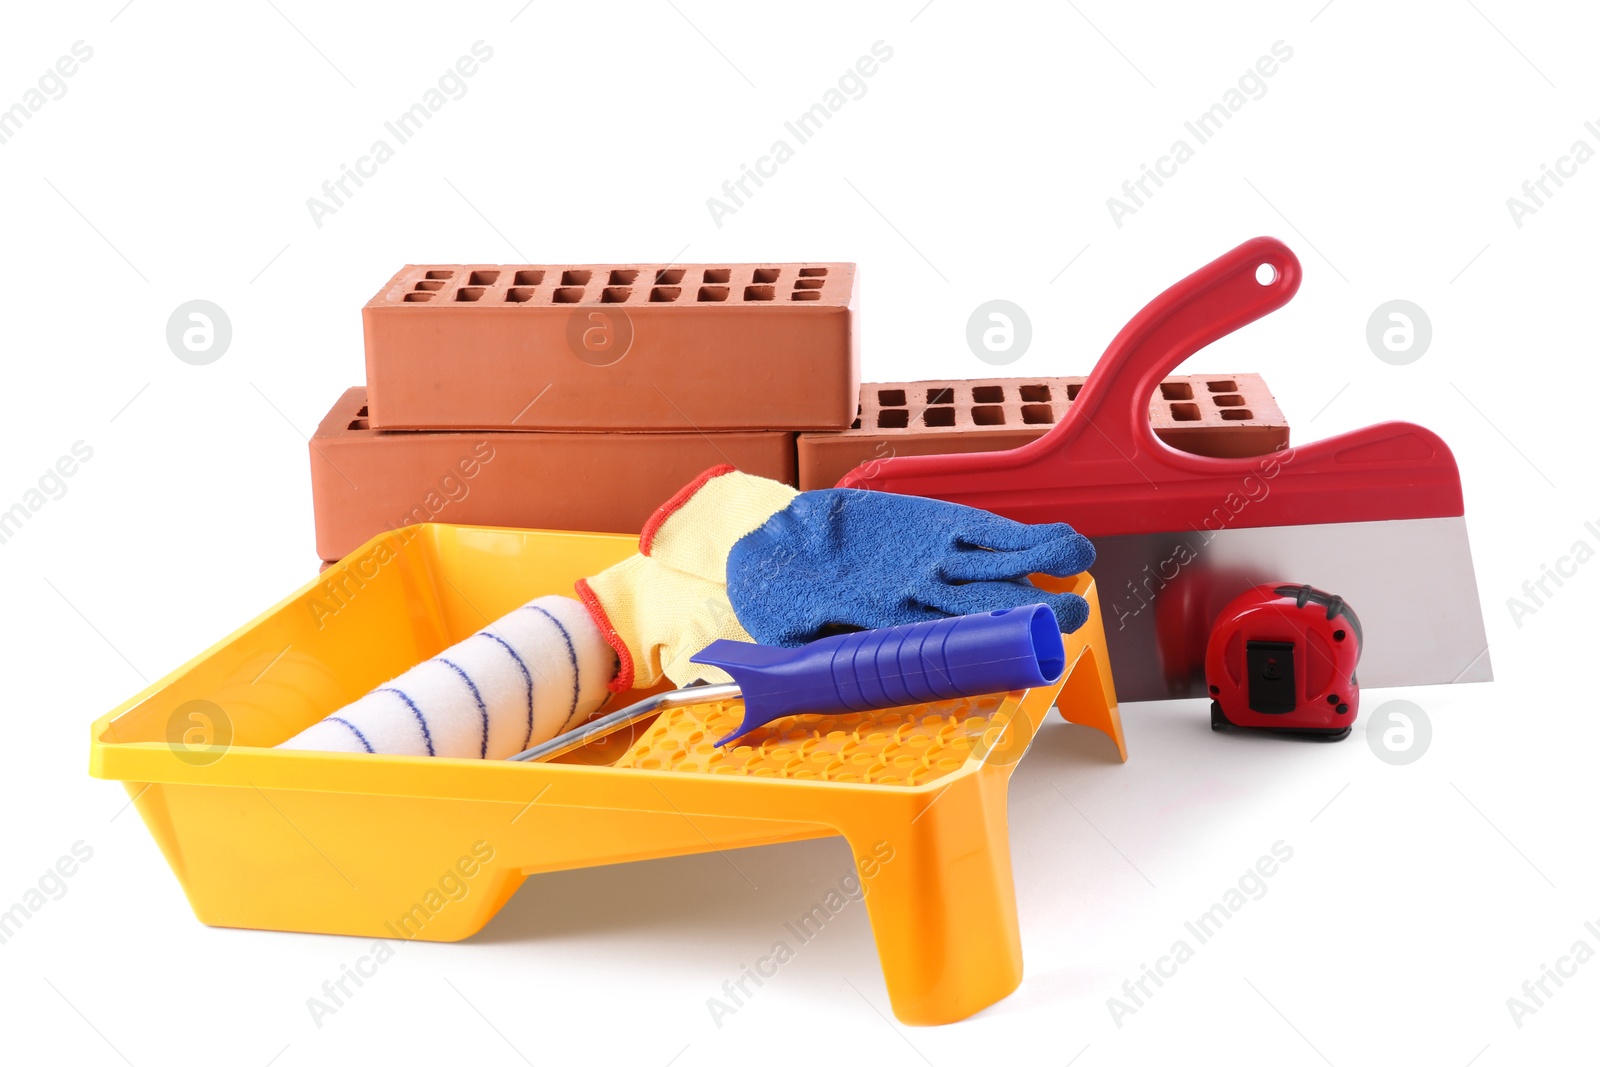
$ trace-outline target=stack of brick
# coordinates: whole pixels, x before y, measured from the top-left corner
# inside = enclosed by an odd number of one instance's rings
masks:
[[[423,521],[637,533],[653,509],[701,471],[720,462],[794,485],[797,432],[845,430],[856,417],[859,381],[855,266],[843,263],[547,266],[431,265],[402,268],[363,309],[367,386],[346,391],[319,426],[310,447],[319,556],[334,561],[382,531]]]
[[[1084,378],[1050,378],[860,384],[856,269],[851,263],[765,265],[407,266],[363,310],[368,385],[345,391],[317,429],[310,446],[318,551],[324,561],[337,560],[380,532],[419,522],[636,533],[654,509],[702,470],[721,463],[807,489],[828,487],[861,462],[897,455],[985,451],[1016,447],[1048,431],[1071,407]],[[1168,378],[1150,401],[1156,434],[1176,448],[1212,456],[1259,455],[1288,445],[1288,427],[1261,378],[1251,373]]]

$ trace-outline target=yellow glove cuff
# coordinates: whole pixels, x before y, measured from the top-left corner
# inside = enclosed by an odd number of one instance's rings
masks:
[[[656,510],[640,534],[640,552],[670,567],[718,584],[726,584],[726,560],[734,544],[784,508],[799,494],[796,489],[778,482],[740,472],[727,464],[707,470]]]
[[[697,679],[724,683],[732,679],[718,668],[691,663],[689,658],[716,639],[754,641],[739,623],[729,603],[724,585],[670,568],[647,556],[634,555],[597,575],[577,582],[577,592],[609,644],[617,653],[620,668],[609,686],[614,693],[654,687],[664,675],[681,687]]]

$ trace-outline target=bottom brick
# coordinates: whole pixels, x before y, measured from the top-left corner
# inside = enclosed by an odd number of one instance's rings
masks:
[[[723,432],[380,432],[367,427],[365,388],[347,389],[320,424],[310,443],[317,549],[322,560],[337,560],[378,533],[413,523],[433,521],[465,524],[636,533],[653,510],[701,471],[720,463],[791,484],[796,484],[795,433],[775,431]]]

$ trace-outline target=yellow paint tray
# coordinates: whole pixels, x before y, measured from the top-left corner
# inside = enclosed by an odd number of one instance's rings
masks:
[[[1056,687],[849,717],[800,716],[777,721],[723,753],[710,746],[725,722],[738,721],[738,702],[678,709],[548,764],[282,751],[270,747],[535,596],[570,593],[575,582],[635,552],[634,537],[425,524],[380,536],[253,621],[93,723],[90,774],[122,781],[201,920],[210,925],[436,941],[462,940],[482,928],[529,874],[842,834],[855,855],[893,1009],[904,1023],[935,1024],[958,1020],[1006,996],[1021,980],[1021,957],[1006,824],[1006,782],[1054,700],[1070,720],[1101,728],[1124,752],[1093,579],[1039,580],[1086,596],[1092,608],[1089,624],[1065,639],[1068,671]]]

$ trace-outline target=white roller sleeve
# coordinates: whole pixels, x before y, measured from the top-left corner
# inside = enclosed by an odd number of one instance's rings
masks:
[[[616,656],[581,603],[567,597],[547,596],[533,600],[470,637],[367,694],[278,746],[286,749],[504,759],[586,720],[603,702],[617,665]]]

